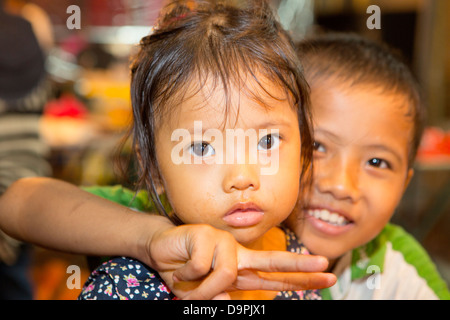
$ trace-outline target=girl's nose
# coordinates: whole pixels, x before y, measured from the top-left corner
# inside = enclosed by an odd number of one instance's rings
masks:
[[[316,164],[314,169],[316,173],[314,176],[314,183],[317,190],[321,193],[327,193],[332,195],[335,199],[342,200],[348,200],[355,202],[360,198],[359,176],[359,166],[355,163],[342,159],[339,161],[334,161],[333,165],[327,164]]]
[[[226,170],[225,176],[223,182],[223,187],[225,192],[229,193],[235,191],[242,191],[247,189],[258,190],[260,186],[259,173],[258,171],[259,169],[258,165],[252,164],[225,164]]]

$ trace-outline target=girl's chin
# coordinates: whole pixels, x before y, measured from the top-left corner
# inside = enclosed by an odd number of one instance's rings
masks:
[[[229,230],[233,235],[238,242],[245,247],[249,249],[260,250],[285,250],[285,236],[284,232],[279,229],[275,227],[269,228],[269,230],[266,228],[258,228],[255,227],[251,228],[234,228],[234,230]],[[278,247],[271,248],[267,248],[268,243],[269,243]],[[283,241],[283,245],[279,244]],[[283,240],[280,243],[280,238]],[[270,239],[270,241],[266,240]]]

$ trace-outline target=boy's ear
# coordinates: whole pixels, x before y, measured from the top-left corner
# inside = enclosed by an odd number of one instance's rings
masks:
[[[408,171],[407,176],[405,181],[404,190],[405,191],[409,184],[414,174],[414,169],[412,168],[411,167]]]

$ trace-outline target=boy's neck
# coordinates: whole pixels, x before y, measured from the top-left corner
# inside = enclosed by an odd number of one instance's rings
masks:
[[[326,272],[331,272],[336,264],[336,263],[340,258],[341,257],[334,259],[328,259],[328,266],[326,270]]]

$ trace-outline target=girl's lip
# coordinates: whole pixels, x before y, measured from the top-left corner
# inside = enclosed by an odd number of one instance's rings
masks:
[[[244,203],[242,202],[235,205],[224,215],[223,219],[229,226],[236,227],[249,227],[258,224],[263,219],[264,213],[257,205],[251,202],[246,202]]]

